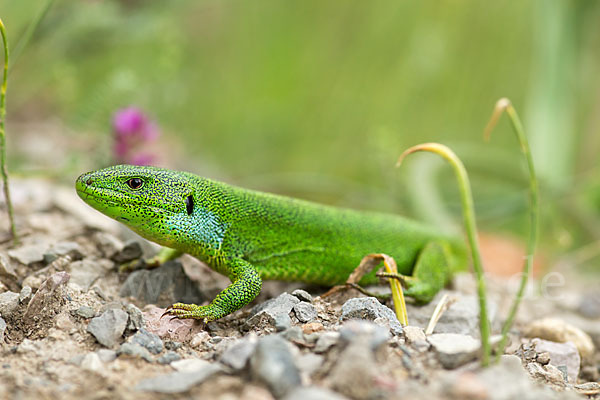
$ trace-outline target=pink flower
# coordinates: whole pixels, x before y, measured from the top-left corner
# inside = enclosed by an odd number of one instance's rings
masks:
[[[155,155],[144,151],[144,147],[157,139],[159,135],[159,131],[155,123],[151,121],[139,108],[133,107],[127,107],[116,111],[113,117],[114,144],[113,146],[114,156],[117,162],[138,165],[149,165],[156,158]]]

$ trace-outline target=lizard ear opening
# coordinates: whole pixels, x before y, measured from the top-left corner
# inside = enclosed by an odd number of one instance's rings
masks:
[[[190,215],[191,215],[193,211],[194,207],[194,202],[192,194],[185,198],[186,210],[189,216]]]

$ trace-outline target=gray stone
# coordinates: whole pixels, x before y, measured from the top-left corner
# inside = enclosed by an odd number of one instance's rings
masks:
[[[228,366],[237,371],[244,369],[255,349],[258,342],[256,335],[250,335],[247,337],[237,341],[228,347],[223,353],[220,358],[220,362]]]
[[[69,255],[74,259],[81,259],[83,256],[83,251],[78,243],[70,241],[65,241],[56,243],[49,248],[44,255],[45,261],[50,262],[54,261],[57,257]],[[52,257],[52,260],[47,259]]]
[[[8,291],[6,292],[0,293],[0,315],[3,317],[8,318],[15,312],[19,305],[19,293],[16,293]]]
[[[298,326],[293,326],[280,333],[281,336],[287,340],[293,342],[304,342],[304,335],[302,329]]]
[[[324,357],[321,355],[310,353],[305,353],[299,355],[296,359],[296,364],[299,370],[303,373],[309,376],[315,372],[323,365],[324,361]]]
[[[25,303],[29,301],[32,295],[32,288],[29,286],[23,286],[19,294],[19,302],[21,303]]]
[[[4,337],[7,326],[7,325],[4,319],[0,317],[0,346],[3,342],[4,344]]]
[[[381,346],[386,343],[390,336],[388,329],[369,321],[361,320],[350,320],[345,322],[339,332],[340,334],[341,344],[346,345],[358,342],[367,346],[372,351],[376,351]]]
[[[203,368],[190,372],[177,372],[168,374],[160,375],[145,379],[138,383],[134,390],[141,391],[145,391],[161,393],[182,393],[203,382],[210,378],[217,373],[222,371],[222,367],[216,363],[208,363]]]
[[[315,386],[309,386],[307,387],[299,387],[294,389],[287,394],[282,400],[347,400],[348,398],[340,394],[327,389]]]
[[[312,302],[312,297],[307,291],[300,289],[295,289],[291,294],[296,297],[300,300],[304,302]]]
[[[171,367],[173,367],[176,371],[181,372],[191,372],[200,371],[206,368],[212,364],[205,360],[197,358],[189,358],[181,360],[172,362]]]
[[[71,282],[80,286],[86,292],[96,280],[105,274],[105,271],[98,261],[89,259],[84,259],[71,263],[69,268],[71,276]]]
[[[348,344],[343,350],[337,359],[328,376],[330,387],[341,393],[354,399],[371,399],[388,398],[384,395],[382,386],[376,384],[378,376],[380,378],[380,369],[376,363],[374,353],[368,349],[368,345],[364,341],[356,340]]]
[[[96,312],[92,307],[84,305],[80,307],[74,312],[79,316],[87,319],[92,318],[96,315]]]
[[[136,343],[126,342],[128,343],[122,343],[117,352],[118,355],[126,355],[134,357],[141,358],[150,363],[152,363],[153,359],[150,353],[147,349]]]
[[[323,333],[319,335],[314,348],[314,353],[323,353],[327,351],[332,347],[338,343],[340,338],[340,333],[333,331],[329,331]]]
[[[48,248],[47,244],[31,244],[22,246],[16,249],[9,250],[8,255],[22,264],[29,265],[35,263],[41,263],[44,259],[44,254]]]
[[[28,304],[24,316],[24,321],[34,317],[35,316],[43,314],[46,307],[50,307],[54,303],[60,303],[61,300],[59,295],[61,288],[69,282],[70,276],[67,272],[61,271],[53,274],[43,281],[34,295]]]
[[[465,364],[470,361],[474,360],[477,356],[480,348],[480,341],[470,336],[450,333],[431,334],[428,338],[429,342],[435,350],[441,364],[448,369],[453,369]]]
[[[114,350],[108,349],[100,349],[96,351],[96,352],[101,361],[107,363],[105,362],[110,362],[116,359],[117,355],[117,354]]]
[[[121,287],[120,292],[120,297],[134,297],[146,303],[153,304],[163,307],[169,306],[176,302],[200,304],[204,301],[204,297],[198,289],[195,283],[187,277],[180,262],[174,260],[166,263],[157,268],[150,270],[138,270],[131,273]]]
[[[548,353],[550,365],[554,365],[555,367],[566,366],[568,376],[571,383],[576,383],[580,368],[581,360],[579,353],[574,344],[570,342],[560,343],[534,338],[532,343],[537,353]]]
[[[142,247],[138,241],[128,241],[125,245],[119,252],[113,255],[112,259],[115,263],[120,264],[124,263],[141,258],[143,254],[143,250]]]
[[[284,292],[279,296],[256,306],[251,311],[252,316],[246,321],[246,327],[262,327],[265,325],[275,326],[278,331],[284,330],[291,326],[291,321],[289,314],[292,310],[294,306],[301,301],[296,297]]]
[[[414,326],[406,326],[402,328],[407,343],[411,345],[415,348],[420,351],[424,351],[429,349],[430,345],[422,328]]]
[[[128,314],[122,310],[116,309],[108,309],[101,315],[92,319],[87,327],[87,331],[93,335],[99,343],[107,347],[113,347],[119,343],[128,322]]]
[[[98,249],[101,253],[104,258],[111,259],[117,255],[123,248],[123,243],[119,239],[112,235],[108,233],[102,232],[97,232],[94,236],[94,241],[96,244]]]
[[[132,343],[138,344],[145,348],[149,351],[154,354],[159,354],[163,349],[163,343],[159,336],[146,330],[142,328],[134,335],[130,339]]]
[[[318,317],[317,311],[313,305],[309,303],[305,302],[301,302],[294,305],[293,310],[297,318],[300,322],[305,323],[310,322],[314,320]]]
[[[80,365],[84,370],[95,372],[99,372],[105,368],[97,353],[87,353],[83,358]]]
[[[172,351],[167,351],[166,353],[157,359],[157,362],[164,365],[172,363],[172,362],[181,360],[181,356],[178,354]]]
[[[180,342],[174,341],[165,341],[164,344],[165,348],[172,351],[177,350],[183,346],[184,345]]]
[[[254,352],[250,359],[251,374],[255,379],[266,384],[275,397],[281,397],[285,395],[293,389],[301,384],[301,380],[299,372],[294,362],[293,357],[286,341],[277,335],[271,335],[261,338],[258,342]]]
[[[126,311],[129,316],[129,322],[127,328],[128,330],[135,331],[142,329],[145,325],[145,322],[143,314],[140,309],[133,304],[129,303],[126,307]]]
[[[16,279],[18,278],[16,272],[14,268],[10,263],[8,259],[4,254],[0,253],[0,276],[3,277],[7,277],[11,279]]]
[[[531,377],[542,382],[550,385],[555,388],[559,390],[565,388],[567,380],[567,375],[555,366],[549,364],[544,366],[534,362],[527,364],[526,368],[529,373]]]
[[[353,298],[345,302],[342,308],[342,314],[339,320],[344,321],[350,319],[364,319],[373,321],[379,324],[383,322],[388,325],[390,330],[393,335],[400,335],[402,332],[402,327],[393,311],[379,302],[375,297],[367,297],[365,298]]]

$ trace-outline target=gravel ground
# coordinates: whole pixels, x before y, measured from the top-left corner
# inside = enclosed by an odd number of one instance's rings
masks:
[[[153,254],[157,248],[82,203],[71,188],[58,187],[44,180],[15,181],[13,193],[22,243],[15,247],[0,233],[0,398],[145,398],[278,399],[426,399],[599,398],[600,295],[595,284],[568,277],[558,292],[527,296],[511,335],[511,342],[497,364],[484,369],[479,364],[478,309],[473,280],[468,274],[461,275],[428,306],[409,306],[410,327],[401,327],[388,305],[351,290],[325,298],[320,297],[328,288],[266,281],[262,294],[251,305],[223,319],[204,325],[197,321],[160,318],[166,307],[176,301],[206,303],[229,282],[187,255],[153,270],[139,270],[129,274],[118,273],[119,264]],[[496,278],[489,281],[491,327],[497,333],[511,298],[514,282]],[[424,332],[435,306],[446,295],[451,305],[429,335]],[[7,232],[5,218],[0,223],[0,232]],[[545,290],[560,285],[547,283]]]

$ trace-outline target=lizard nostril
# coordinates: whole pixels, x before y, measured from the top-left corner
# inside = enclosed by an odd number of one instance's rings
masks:
[[[86,182],[87,185],[91,185],[93,182],[91,178],[88,178]]]

